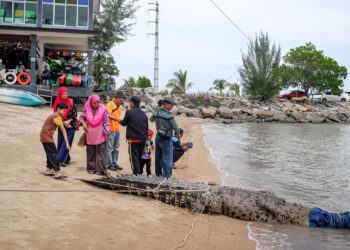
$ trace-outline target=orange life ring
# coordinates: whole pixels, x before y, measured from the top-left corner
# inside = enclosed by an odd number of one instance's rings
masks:
[[[21,85],[27,85],[29,84],[31,79],[30,78],[30,74],[26,72],[22,72],[18,74],[17,78],[17,82]]]

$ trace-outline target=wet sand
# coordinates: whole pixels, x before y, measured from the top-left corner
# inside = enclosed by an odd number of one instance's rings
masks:
[[[76,143],[82,132],[77,132],[71,153],[72,164],[62,170],[70,177],[65,181],[60,181],[38,174],[45,169],[45,154],[39,139],[39,132],[44,121],[51,112],[50,108],[28,108],[0,103],[0,163],[0,225],[0,245],[2,249],[173,249],[181,244],[188,233],[195,218],[193,233],[189,237],[187,243],[182,249],[255,249],[255,242],[248,240],[247,222],[221,216],[194,214],[184,209],[167,205],[157,201],[129,195],[118,194],[91,187],[81,182],[76,178],[95,178],[86,173],[85,148],[76,147]],[[220,176],[217,170],[208,159],[208,152],[203,142],[200,120],[178,117],[177,121],[186,132],[183,141],[192,141],[195,147],[181,159],[174,170],[174,178],[198,181],[211,181],[220,182]],[[123,173],[131,173],[123,128],[121,140],[120,165],[124,168]],[[9,192],[2,190],[19,190]],[[151,171],[154,172],[154,164]]]

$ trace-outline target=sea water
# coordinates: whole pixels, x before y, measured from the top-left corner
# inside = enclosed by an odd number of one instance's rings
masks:
[[[282,124],[260,123],[246,123],[233,125],[211,124],[203,125],[204,139],[213,161],[222,173],[222,182],[227,185],[258,190],[267,190],[290,201],[300,203],[310,207],[319,207],[327,211],[342,212],[350,210],[350,125],[324,124],[319,125],[311,124]],[[271,225],[252,222],[248,224],[249,237],[257,242],[257,249],[350,249],[350,230],[314,229],[288,225]]]

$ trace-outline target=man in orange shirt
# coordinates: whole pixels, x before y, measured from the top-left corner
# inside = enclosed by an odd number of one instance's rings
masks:
[[[108,161],[107,166],[108,169],[114,171],[123,169],[118,165],[119,150],[120,142],[120,124],[121,116],[123,109],[122,105],[126,97],[122,91],[118,91],[112,101],[108,102],[106,106],[108,113],[110,121],[110,126],[111,132],[109,136],[109,140],[107,142],[107,157]]]

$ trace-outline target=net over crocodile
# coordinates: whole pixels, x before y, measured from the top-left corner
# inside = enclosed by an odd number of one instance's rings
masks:
[[[119,192],[142,196],[158,200],[165,203],[180,207],[187,208],[194,212],[200,212],[214,214],[220,214],[239,219],[250,221],[254,221],[271,223],[292,224],[310,227],[345,228],[350,229],[350,216],[349,212],[343,213],[331,213],[318,208],[310,208],[300,204],[288,202],[270,192],[258,191],[215,185],[210,185],[206,183],[196,183],[176,180],[172,179],[166,180],[156,177],[150,177],[129,175],[125,175],[117,178],[103,178],[91,180],[81,180],[90,184],[106,189],[115,190]]]

